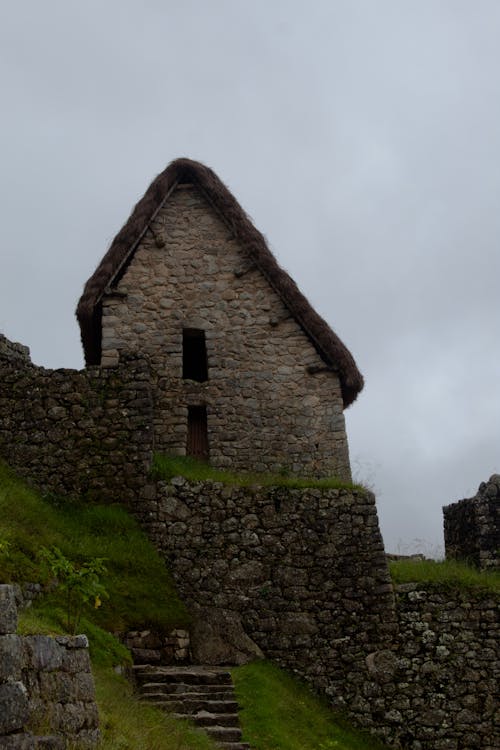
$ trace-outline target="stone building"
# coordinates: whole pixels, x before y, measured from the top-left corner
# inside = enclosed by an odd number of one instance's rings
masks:
[[[180,159],[171,163],[151,184],[86,285],[77,310],[87,365],[115,366],[125,354],[146,355],[151,363],[154,382],[154,438],[157,451],[208,458],[215,466],[320,476],[334,474],[349,480],[350,470],[343,411],[358,395],[364,382],[350,353],[324,320],[315,312],[287,273],[279,266],[261,234],[214,172],[196,161]]]

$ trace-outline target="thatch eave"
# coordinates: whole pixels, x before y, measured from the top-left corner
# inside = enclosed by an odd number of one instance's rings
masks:
[[[344,407],[350,406],[364,386],[364,381],[350,352],[328,325],[315,311],[292,279],[278,264],[270,250],[263,235],[257,230],[234,197],[212,170],[198,162],[187,159],[177,159],[158,175],[135,207],[126,223],[116,236],[101,262],[86,284],[76,312],[81,331],[82,342],[87,365],[99,364],[101,351],[101,324],[102,298],[109,287],[126,266],[154,218],[163,206],[177,183],[192,182],[202,191],[264,276],[279,295],[290,312],[309,338],[328,367],[337,372],[341,383]]]

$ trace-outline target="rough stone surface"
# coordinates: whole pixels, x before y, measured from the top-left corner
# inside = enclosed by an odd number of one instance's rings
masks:
[[[7,634],[0,636],[0,683],[9,680],[19,680],[21,677],[21,670],[25,654],[23,650],[23,640],[18,636],[14,634]]]
[[[144,360],[131,358],[112,371],[93,368],[80,372],[72,370],[49,370],[35,366],[23,358],[12,359],[0,349],[0,456],[21,475],[32,481],[44,492],[66,496],[83,496],[91,500],[131,502],[144,491],[144,479],[151,465],[152,449],[152,400],[148,366]],[[37,592],[25,591],[32,598]]]
[[[23,729],[24,725],[27,720],[29,715],[28,696],[25,686],[18,681],[0,683],[0,705],[2,709],[0,713],[0,743],[2,734],[8,734]]]
[[[389,744],[409,750],[441,750],[448,748],[455,750],[494,750],[500,746],[498,703],[498,679],[500,675],[499,598],[489,593],[438,587],[425,587],[419,584],[411,588],[405,586],[397,587],[396,599],[399,633],[393,642],[392,650],[370,655],[367,660],[365,680],[359,684],[357,696],[349,707],[349,713],[356,723],[376,731]]]
[[[500,474],[493,474],[488,481],[482,483],[474,497],[462,500],[444,507],[444,532],[446,557],[465,560],[475,565],[481,569],[500,569]]]
[[[0,634],[15,633],[17,626],[17,611],[14,587],[4,584],[0,584]]]
[[[247,635],[242,626],[240,617],[223,609],[192,607],[194,621],[191,630],[191,642],[192,656],[194,663],[210,665],[241,665],[253,660],[265,657],[262,651]]]
[[[95,748],[99,738],[98,718],[93,679],[91,674],[87,638],[83,636],[53,638],[41,635],[22,637],[11,632],[0,636],[0,748],[23,750],[42,747],[48,750],[64,750],[69,744],[77,743],[79,747]],[[2,618],[4,623],[17,624],[17,610],[13,615],[11,611],[13,601],[15,606],[15,587],[3,586],[0,601],[0,616],[5,615],[3,607],[10,613]],[[50,727],[51,735],[40,736],[38,729]]]
[[[329,686],[334,693],[347,700],[352,687],[365,671],[365,657],[374,651],[388,648],[396,630],[394,598],[378,524],[373,494],[367,492],[329,489],[250,488],[230,487],[214,482],[194,483],[173,479],[172,483],[160,482],[158,499],[142,506],[144,527],[167,560],[181,594],[188,605],[201,614],[194,626],[192,648],[196,649],[198,629],[215,639],[203,649],[213,649],[215,659],[225,661],[229,657],[221,649],[219,619],[222,610],[229,622],[240,623],[245,634],[268,657],[308,679],[321,691]],[[218,626],[206,628],[207,619]],[[214,610],[213,618],[207,617],[209,610]],[[244,652],[248,652],[250,645],[247,640]]]
[[[334,475],[351,478],[339,377],[327,367],[304,331],[292,317],[282,300],[250,259],[204,196],[195,187],[174,191],[145,234],[124,273],[103,302],[102,333],[102,365],[115,365],[126,352],[146,354],[150,358],[155,386],[154,432],[157,450],[183,454],[187,451],[188,406],[205,405],[207,409],[210,460],[213,465],[260,471],[286,471],[313,476]],[[204,383],[182,378],[183,329],[196,329],[205,331],[209,377]]]
[[[29,733],[20,732],[22,733],[15,733],[1,737],[0,735],[0,746],[2,750],[36,750],[37,746],[35,738]]]
[[[183,664],[189,662],[192,658],[190,643],[190,633],[186,630],[178,628],[172,631],[166,636],[157,632],[149,630],[137,631],[130,631],[121,635],[121,639],[130,650],[135,664],[154,664],[164,665]]]

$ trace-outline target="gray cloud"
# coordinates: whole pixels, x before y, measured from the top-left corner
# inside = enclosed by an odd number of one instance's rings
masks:
[[[316,307],[350,347],[366,377],[367,389],[347,414],[353,463],[377,490],[383,531],[388,548],[402,547],[419,538],[435,549],[441,541],[441,505],[471,493],[499,466],[500,380],[499,336],[500,216],[496,204],[500,189],[500,99],[499,56],[500,6],[493,0],[404,3],[384,1],[253,2],[116,2],[50,0],[43,4],[25,0],[2,10],[0,29],[0,82],[2,86],[2,130],[0,330],[31,347],[34,360],[47,366],[83,366],[73,310],[84,283],[149,182],[170,160],[183,154],[212,165],[268,238],[274,252]]]

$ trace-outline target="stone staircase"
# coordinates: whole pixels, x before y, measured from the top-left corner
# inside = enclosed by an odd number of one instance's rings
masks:
[[[141,699],[170,712],[177,718],[188,719],[204,730],[217,744],[219,748],[226,750],[250,750],[250,745],[241,741],[241,731],[238,713],[238,706],[235,696],[231,675],[228,670],[220,667],[192,666],[167,666],[135,665],[133,668],[135,680]]]

